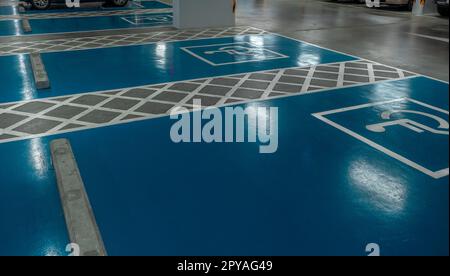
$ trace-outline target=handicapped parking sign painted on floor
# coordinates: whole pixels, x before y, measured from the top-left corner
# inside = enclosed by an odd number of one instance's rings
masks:
[[[171,23],[173,19],[172,15],[167,14],[165,15],[145,15],[139,16],[135,15],[131,16],[127,16],[121,17],[121,19],[133,25],[149,25],[167,24]]]
[[[408,98],[397,99],[341,108],[313,114],[317,118],[361,141],[408,165],[434,178],[440,178],[449,175],[448,160],[448,155],[443,153],[448,152],[449,124],[449,112],[426,103]]]
[[[290,58],[287,56],[282,54],[258,45],[246,42],[235,42],[237,43],[220,44],[185,47],[181,48],[186,52],[195,57],[213,66],[217,66],[251,62],[259,62],[267,60],[281,59]]]

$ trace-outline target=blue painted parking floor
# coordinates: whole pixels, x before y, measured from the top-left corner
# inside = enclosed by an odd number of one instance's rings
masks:
[[[366,244],[379,244],[383,255],[448,255],[449,210],[448,169],[448,84],[410,72],[337,52],[251,27],[235,27],[219,29],[159,32],[124,36],[120,45],[115,37],[96,37],[72,47],[65,41],[44,41],[39,49],[52,87],[43,91],[36,89],[28,60],[31,44],[20,47],[12,42],[0,44],[1,91],[0,100],[0,255],[64,255],[69,239],[49,151],[49,141],[65,137],[71,142],[91,205],[108,255],[366,255]],[[241,108],[249,119],[262,116],[269,123],[271,133],[276,130],[276,141],[224,142],[222,135],[210,142],[174,142],[171,135],[175,121],[169,113],[176,108],[192,112],[192,125],[200,114],[198,102],[220,114]],[[242,127],[250,137],[253,130],[251,120]],[[270,143],[272,153],[260,153]],[[208,125],[205,117],[198,127]]]
[[[130,2],[124,7],[106,7],[102,5],[98,5],[94,6],[90,5],[89,7],[84,4],[78,8],[66,8],[65,4],[54,6],[50,9],[42,11],[29,8],[22,12],[21,12],[17,6],[0,6],[0,15],[6,15],[29,14],[43,14],[56,13],[54,14],[63,13],[69,13],[87,11],[117,10],[129,10],[152,9],[160,9],[171,8],[171,6],[165,3],[154,0],[143,0],[139,1],[134,1]]]
[[[6,6],[0,7],[0,36],[10,36],[39,35],[60,33],[76,33],[94,31],[145,28],[163,26],[172,26],[172,19],[171,6],[161,2],[155,1],[132,1],[127,7],[121,8],[101,8],[103,7],[92,8],[54,9],[42,11],[30,10],[20,13],[17,7]],[[28,20],[31,27],[31,32],[23,29],[22,20]]]

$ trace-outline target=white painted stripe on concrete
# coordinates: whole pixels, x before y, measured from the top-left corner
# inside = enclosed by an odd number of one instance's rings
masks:
[[[431,36],[419,34],[413,33],[407,33],[411,35],[420,37],[429,39],[436,40],[444,42],[449,43],[449,38],[445,38],[441,37]]]

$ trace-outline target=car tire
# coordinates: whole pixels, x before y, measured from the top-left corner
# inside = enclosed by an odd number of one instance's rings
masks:
[[[34,9],[41,10],[45,10],[50,8],[52,0],[31,0],[31,4]]]
[[[110,2],[112,6],[119,7],[123,7],[127,5],[128,4],[128,0],[112,0],[108,1]]]
[[[449,14],[449,8],[445,6],[439,5],[437,7],[438,13],[442,16],[448,16]]]

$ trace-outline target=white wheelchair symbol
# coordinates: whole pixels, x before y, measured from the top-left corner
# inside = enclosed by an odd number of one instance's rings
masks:
[[[366,246],[365,250],[368,254],[369,252],[368,256],[380,256],[380,246],[376,243],[370,243]]]
[[[149,21],[160,22],[168,22],[172,20],[173,19],[169,16],[157,16],[153,17],[145,17],[143,18]]]
[[[425,130],[434,134],[445,135],[449,135],[449,123],[445,120],[437,116],[430,114],[422,112],[409,110],[393,110],[391,111],[386,111],[381,114],[381,118],[385,120],[390,120],[393,114],[400,113],[418,114],[435,120],[438,124],[437,129],[430,127],[409,119],[400,119],[383,122],[375,124],[367,125],[366,128],[373,132],[385,132],[387,127],[391,126],[398,125],[402,126],[418,133],[423,133]]]
[[[74,243],[70,243],[66,245],[65,251],[70,254],[67,256],[80,256],[80,248],[78,244]]]
[[[207,55],[212,55],[218,53],[225,53],[231,55],[251,56],[255,55],[260,53],[260,50],[258,49],[242,46],[225,46],[227,47],[222,47],[217,50],[213,51],[209,51],[203,52]]]

